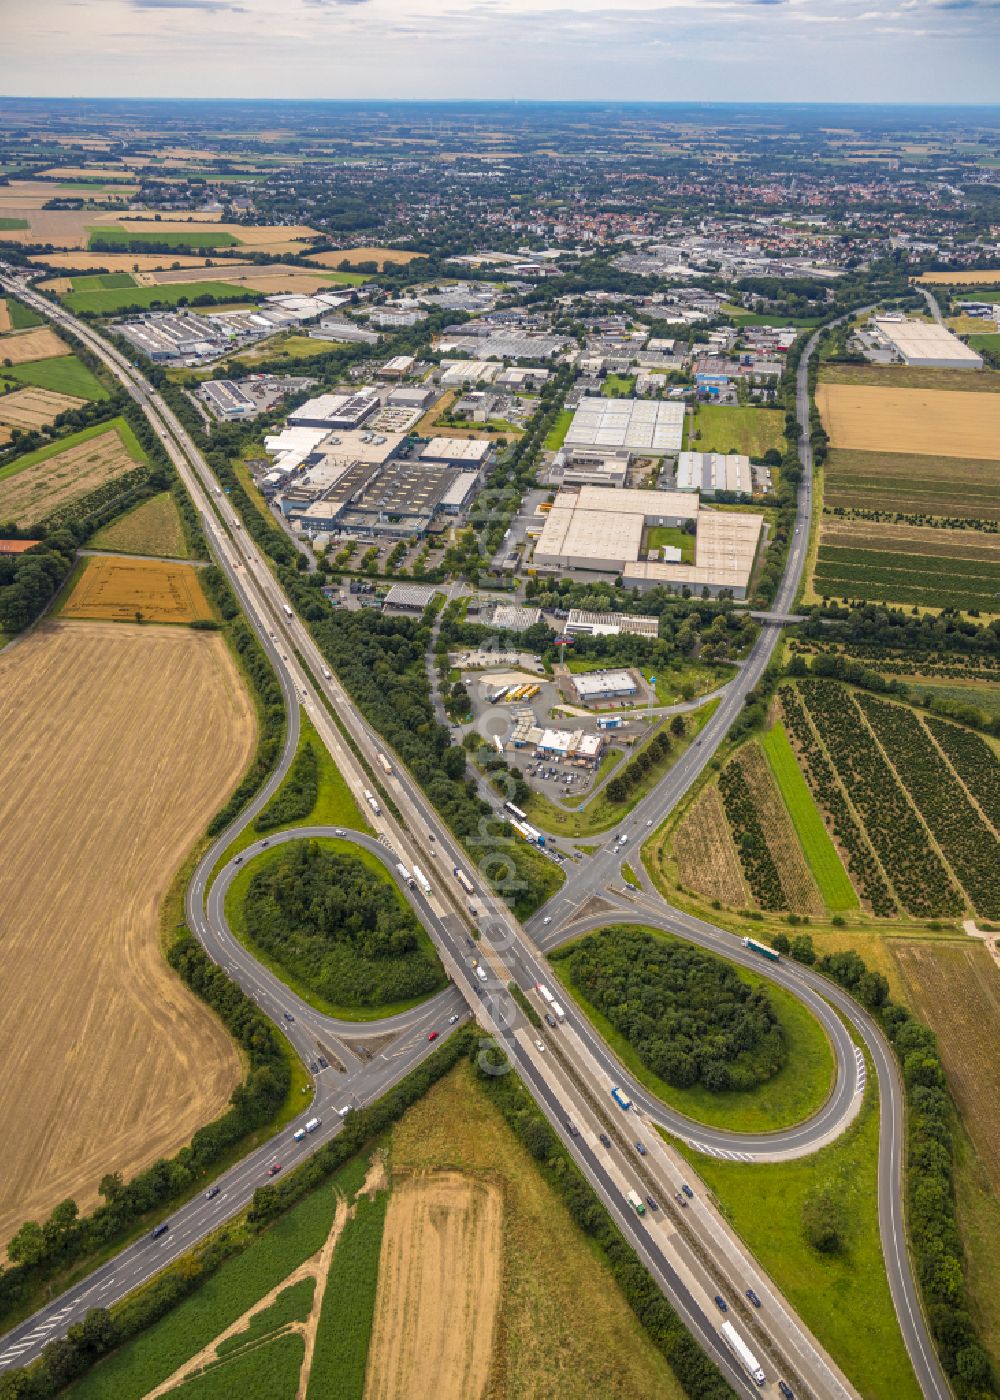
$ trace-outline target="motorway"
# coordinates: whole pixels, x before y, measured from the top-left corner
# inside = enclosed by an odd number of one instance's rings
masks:
[[[384,746],[332,677],[325,677],[324,660],[183,427],[159,395],[125,358],[81,321],[33,293],[22,280],[0,275],[0,283],[82,340],[122,382],[149,418],[194,501],[214,553],[281,680],[290,719],[282,758],[266,787],[201,860],[187,894],[188,923],[209,951],[258,999],[309,1064],[319,1043],[329,1043],[345,1069],[317,1073],[314,1099],[288,1131],[312,1115],[323,1117],[322,1129],[298,1145],[265,1145],[219,1179],[220,1193],[214,1201],[194,1200],[173,1214],[170,1231],[157,1243],[145,1237],[7,1336],[0,1354],[0,1369],[27,1361],[92,1305],[115,1302],[248,1202],[274,1159],[288,1165],[339,1130],[338,1107],[375,1098],[429,1051],[424,1026],[447,1022],[464,1000],[488,1035],[501,1042],[539,1106],[685,1323],[739,1395],[758,1393],[722,1340],[706,1293],[670,1232],[640,1218],[624,1203],[621,1168],[597,1147],[596,1130],[611,1082],[628,1083],[605,1045],[571,1007],[566,1028],[586,1069],[575,1099],[585,1132],[568,1130],[565,1067],[560,1054],[539,1054],[505,985],[513,978],[526,989],[553,977],[529,934],[568,924],[581,902],[620,867],[621,854],[605,850],[588,863],[586,876],[523,929],[487,885],[477,889],[479,954],[489,979],[483,987],[469,961],[471,921],[447,868],[470,863],[419,788],[397,762],[391,779],[381,779],[400,815],[377,813],[378,847],[411,868],[415,860],[435,876],[433,893],[414,898],[455,988],[392,1022],[395,1055],[382,1051],[357,1065],[356,1042],[386,1033],[385,1024],[326,1023],[257,965],[224,926],[224,889],[232,870],[212,878],[220,856],[280,784],[294,753],[302,704],[357,797],[373,782],[371,760]],[[882,1098],[880,1198],[883,1239],[900,1322],[925,1395],[944,1398],[948,1393],[926,1334],[906,1253],[900,1194],[902,1099],[895,1062],[880,1033],[855,1003],[841,994],[844,1011],[857,1030],[871,1042]],[[658,788],[637,807],[632,823],[661,820],[698,776],[771,657],[778,627],[766,624],[750,656],[703,733]],[[800,1378],[798,1394],[838,1395],[855,1393],[786,1305],[779,1305],[768,1349],[768,1394],[782,1372]],[[815,1148],[856,1111],[857,1063],[839,1036],[837,1085],[828,1106],[785,1147]],[[720,1219],[697,1242],[714,1258],[727,1292],[753,1278],[772,1300],[779,1297]],[[778,613],[790,611],[807,549],[811,494],[807,439],[802,446],[806,472],[786,571],[774,607]],[[827,983],[814,983],[781,965],[781,973],[811,1006],[838,999]],[[736,960],[742,949],[732,935],[705,925],[715,944]],[[807,354],[800,369],[799,416],[808,433]],[[637,1100],[638,1111],[667,1115],[664,1106]],[[712,1253],[714,1236],[722,1238],[729,1262]],[[658,912],[663,919],[685,918],[661,903]],[[744,1273],[733,1284],[734,1258]],[[766,1153],[774,1137],[754,1149]]]

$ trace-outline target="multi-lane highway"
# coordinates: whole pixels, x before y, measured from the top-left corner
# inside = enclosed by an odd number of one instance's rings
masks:
[[[768,1391],[782,1370],[807,1380],[815,1396],[851,1394],[850,1388],[770,1283],[765,1281],[721,1220],[690,1216],[685,1237],[666,1220],[639,1219],[625,1202],[620,1148],[604,1149],[597,1128],[610,1083],[629,1083],[609,1052],[583,1019],[570,1010],[567,1026],[580,1066],[568,1085],[565,1057],[540,1053],[505,985],[513,978],[526,989],[552,976],[535,946],[490,888],[476,889],[478,960],[488,976],[485,986],[471,964],[472,922],[450,870],[469,862],[416,784],[399,764],[386,784],[400,819],[383,810],[374,822],[380,839],[371,843],[411,866],[416,857],[433,878],[432,893],[415,897],[416,906],[437,947],[455,988],[392,1023],[395,1051],[356,1063],[359,1028],[322,1019],[256,964],[225,927],[224,892],[232,867],[216,868],[228,844],[244,829],[287,772],[297,738],[298,706],[303,704],[357,796],[371,780],[371,759],[384,746],[325,668],[324,660],[190,438],[168,406],[130,362],[82,322],[32,292],[23,277],[6,274],[0,282],[80,338],[110,369],[146,413],[201,513],[205,534],[282,682],[290,723],[282,760],[263,791],[203,858],[188,890],[188,922],[206,947],[280,1025],[309,1064],[319,1043],[328,1044],[344,1067],[317,1074],[316,1097],[300,1117],[321,1116],[322,1128],[300,1145],[268,1144],[220,1179],[220,1194],[178,1210],[161,1241],[141,1240],[0,1342],[0,1368],[27,1361],[91,1305],[114,1302],[243,1205],[276,1159],[289,1163],[338,1130],[337,1108],[381,1093],[428,1049],[425,1026],[444,1029],[464,1000],[488,1035],[501,1042],[536,1101],[675,1308],[738,1393],[756,1393],[719,1334],[717,1318],[689,1258],[691,1231],[717,1271],[717,1285],[741,1294],[750,1279],[776,1301],[768,1339]],[[921,1385],[928,1397],[948,1394],[926,1335],[907,1259],[900,1201],[899,1132],[888,1167],[879,1172],[886,1261],[894,1251],[901,1292],[893,1294]],[[766,626],[745,666],[701,736],[660,787],[635,811],[637,826],[663,818],[705,765],[771,657],[777,631]],[[824,1110],[785,1147],[792,1150],[821,1144],[857,1110],[857,1061],[822,998],[836,1001],[829,987],[782,968],[794,991],[824,1019],[838,1052],[837,1086]],[[846,1017],[875,1043],[884,1122],[901,1126],[902,1104],[895,1064],[875,1025],[842,993]],[[538,917],[530,928],[562,927],[602,872],[605,883],[622,859],[608,851],[589,864],[585,881]],[[812,491],[807,469],[789,562],[774,609],[790,610],[807,546]],[[799,421],[804,425],[803,460],[809,468],[806,355],[799,376]],[[704,925],[717,946],[738,959],[741,948],[731,935]],[[582,1131],[569,1130],[566,1094],[571,1093]],[[667,1111],[644,1096],[636,1104],[663,1117]],[[690,1138],[691,1124],[669,1123]]]

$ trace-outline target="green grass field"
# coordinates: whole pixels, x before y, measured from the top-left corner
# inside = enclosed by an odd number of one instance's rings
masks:
[[[373,1199],[358,1199],[355,1215],[345,1225],[331,1262],[316,1338],[316,1345],[305,1400],[324,1400],[336,1396],[338,1400],[363,1400],[368,1352],[374,1316],[382,1238],[389,1193],[380,1191]]]
[[[22,385],[31,385],[93,401],[102,401],[108,398],[108,392],[88,368],[72,354],[0,369],[0,379],[6,379]]]
[[[245,1328],[219,1344],[215,1352],[220,1357],[236,1352],[266,1336],[292,1321],[305,1321],[308,1316],[315,1290],[315,1279],[305,1278],[283,1290],[270,1306],[253,1317]]]
[[[720,405],[698,405],[693,416],[685,419],[685,447],[690,450],[721,453],[738,452],[754,457],[761,457],[770,449],[781,451],[784,446],[784,416],[780,411],[755,407],[728,407]]]
[[[134,287],[138,285],[131,273],[124,272],[117,273],[93,274],[74,276],[71,280],[74,291],[84,291],[96,288],[112,289],[127,287]]]
[[[178,510],[171,492],[163,492],[150,498],[97,532],[88,542],[91,548],[138,555],[153,555],[166,558],[189,558],[190,554]]]
[[[859,908],[859,899],[836,850],[799,767],[783,724],[779,723],[762,737],[760,742],[798,837],[808,864],[825,904],[833,913]]]
[[[308,1195],[252,1242],[244,1252],[226,1262],[205,1284],[171,1311],[162,1320],[116,1352],[67,1393],[74,1400],[133,1400],[161,1383],[321,1247],[332,1225],[336,1200],[334,1188],[328,1184]],[[334,1186],[341,1183],[343,1172],[333,1178]],[[356,1177],[350,1163],[342,1170]]]
[[[8,297],[6,301],[10,320],[12,328],[16,330],[32,328],[43,324],[43,318],[30,308],[18,300]]]
[[[1000,354],[1000,333],[987,333],[983,334],[973,334],[968,337],[968,343],[975,350],[981,353],[991,353],[995,355]]]
[[[737,325],[782,327],[811,328],[819,324],[818,318],[800,318],[784,316],[778,313],[754,313],[732,303],[726,303],[721,308],[722,313],[726,315]]]
[[[209,295],[225,299],[247,299],[247,288],[219,281],[172,284],[168,286],[144,287],[99,288],[73,291],[63,295],[61,299],[71,310],[79,313],[90,312],[103,315],[112,314],[126,307],[136,306],[147,309],[155,305],[173,306],[203,295]]]
[[[856,1123],[834,1143],[811,1156],[782,1163],[734,1163],[699,1155],[680,1147],[717,1198],[721,1210],[818,1340],[827,1348],[866,1400],[919,1400],[920,1394],[902,1339],[888,1286],[879,1237],[877,1195],[878,1116],[874,1076],[869,1072],[866,1102]],[[807,1196],[819,1187],[830,1187],[842,1202],[849,1222],[846,1250],[840,1255],[822,1255],[810,1247],[803,1238],[800,1213]]]
[[[679,527],[655,526],[648,529],[646,541],[647,552],[664,547],[674,547],[681,549],[681,563],[693,563],[695,558],[696,537]]]
[[[636,381],[635,376],[625,376],[614,374],[608,374],[601,387],[601,396],[613,398],[630,398],[634,391]]]
[[[562,409],[558,413],[543,443],[544,449],[550,451],[558,451],[562,446],[574,415],[572,410]]]
[[[0,482],[33,465],[46,460],[79,444],[113,430],[117,431],[129,454],[137,464],[145,463],[147,459],[130,426],[125,419],[119,417],[106,422],[99,423],[15,459],[0,469]]]
[[[301,1368],[305,1352],[305,1342],[300,1334],[290,1333],[261,1343],[249,1349],[221,1359],[172,1392],[180,1400],[229,1400],[237,1394],[244,1400],[295,1400]]]
[[[15,217],[3,216],[0,219],[0,231],[18,231],[28,229],[30,226],[27,220]]]
[[[823,1106],[833,1086],[835,1069],[832,1049],[823,1028],[798,999],[758,975],[740,968],[737,973],[744,982],[765,989],[784,1029],[788,1054],[785,1064],[771,1080],[751,1091],[712,1092],[699,1085],[686,1089],[674,1088],[646,1067],[633,1047],[575,987],[563,948],[551,959],[574,999],[626,1068],[657,1098],[700,1124],[748,1133],[770,1132],[802,1122]],[[666,942],[678,941],[658,929],[643,927],[645,932]]]
[[[140,230],[112,225],[98,225],[89,228],[88,250],[97,251],[103,249],[128,250],[132,244],[148,244],[166,246],[172,248],[201,250],[237,246],[241,241],[231,233],[193,224],[191,231],[176,231]]]

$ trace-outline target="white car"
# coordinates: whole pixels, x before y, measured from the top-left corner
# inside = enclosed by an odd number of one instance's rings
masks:
[[[547,925],[551,923],[551,916],[543,916],[543,925]]]
[[[535,1039],[535,1045],[539,1052],[545,1052],[545,1045],[541,1039]]]

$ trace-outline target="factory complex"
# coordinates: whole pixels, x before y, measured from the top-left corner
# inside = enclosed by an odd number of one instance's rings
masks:
[[[944,326],[935,322],[927,322],[889,315],[873,318],[871,323],[879,340],[893,352],[896,357],[908,366],[979,369],[983,363],[982,357]]]
[[[757,514],[703,510],[696,492],[608,488],[583,485],[578,492],[559,491],[535,543],[532,564],[536,573],[553,575],[575,572],[620,576],[626,587],[706,590],[710,596],[726,592],[736,599],[745,599],[760,542],[764,517]],[[680,563],[679,550],[649,545],[649,531],[663,527],[695,530],[695,562]]]

